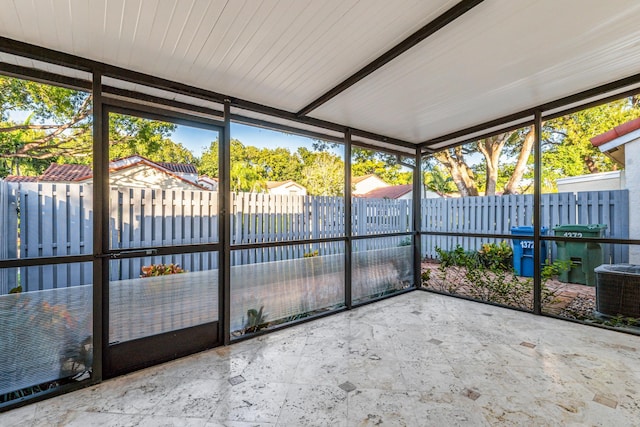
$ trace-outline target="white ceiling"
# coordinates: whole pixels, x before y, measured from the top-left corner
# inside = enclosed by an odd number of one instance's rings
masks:
[[[456,0],[154,0],[0,0],[0,36],[6,37],[187,84],[289,111],[299,110],[456,4]],[[487,0],[469,12],[309,114],[309,116],[417,143],[535,106],[640,72],[640,2],[636,0]],[[10,56],[0,56],[2,62]]]

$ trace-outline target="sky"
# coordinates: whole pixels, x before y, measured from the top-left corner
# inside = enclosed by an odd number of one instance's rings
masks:
[[[231,138],[239,140],[246,146],[253,146],[261,148],[287,148],[292,152],[303,146],[310,149],[312,148],[313,139],[276,131],[234,123],[231,123]],[[170,137],[174,141],[182,144],[193,153],[196,157],[200,157],[202,154],[218,136],[216,132],[182,125],[178,125],[176,129]],[[18,123],[24,122],[27,118],[30,112],[19,110],[14,110],[10,112],[10,119]],[[343,151],[341,147],[332,151],[342,157]]]
[[[296,135],[249,126],[235,123],[231,123],[231,138],[239,140],[246,146],[253,146],[261,148],[287,148],[291,151],[296,151],[298,147],[305,147],[311,149],[313,141],[312,139]],[[217,133],[207,130],[189,127],[180,125],[170,137],[173,141],[181,143],[198,157],[200,157],[203,151],[208,148],[211,142],[217,138]],[[340,148],[338,152],[344,152]]]

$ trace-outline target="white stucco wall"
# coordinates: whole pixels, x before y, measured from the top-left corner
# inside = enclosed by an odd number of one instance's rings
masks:
[[[566,192],[598,191],[619,190],[624,188],[622,184],[622,176],[621,171],[611,171],[613,172],[608,172],[584,175],[559,179],[556,182],[557,188],[559,193]]]
[[[385,182],[379,178],[375,176],[370,176],[363,180],[355,184],[354,183],[354,188],[352,192],[353,195],[360,195],[365,194],[369,192],[378,188],[384,187],[388,187],[390,185]]]
[[[294,183],[291,183],[282,185],[269,189],[268,192],[269,194],[286,195],[303,195],[301,196],[307,195],[306,188],[301,186]]]
[[[109,181],[111,186],[136,187],[151,188],[170,189],[193,190],[198,188],[178,178],[143,164],[138,164],[133,166],[110,173]]]
[[[625,178],[626,186],[629,191],[629,239],[640,239],[640,218],[638,215],[638,208],[640,205],[640,138],[630,142],[625,145]],[[629,262],[633,264],[640,264],[640,246],[632,244],[629,248]]]

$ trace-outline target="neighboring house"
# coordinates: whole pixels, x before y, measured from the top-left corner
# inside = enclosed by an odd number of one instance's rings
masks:
[[[637,208],[640,204],[640,117],[615,127],[609,131],[591,138],[591,143],[625,169],[621,173],[621,187],[629,190],[629,239],[640,239],[640,221],[637,217]],[[640,264],[640,245],[629,245],[629,262],[633,264]]]
[[[307,191],[305,187],[299,184],[292,180],[288,180],[286,181],[267,181],[266,183],[267,193],[271,194],[286,195],[307,195]]]
[[[606,132],[595,136],[590,139],[592,145],[613,160],[622,170],[576,176],[555,180],[559,192],[601,191],[614,190],[629,188],[628,184],[640,181],[640,174],[635,173],[638,169],[637,164],[640,160],[640,117],[617,126]]]
[[[197,183],[197,172],[194,182],[183,176],[191,177],[191,167],[195,171],[192,165],[184,165],[169,163],[162,164],[152,161],[141,156],[136,155],[110,162],[109,167],[109,182],[111,186],[116,186],[169,189],[200,190],[208,190]],[[91,183],[93,178],[92,168],[85,165],[59,164],[51,164],[40,177],[27,177],[30,179],[21,179],[26,177],[9,176],[6,180],[12,182],[48,182],[71,183]],[[175,173],[181,170],[181,174]]]
[[[352,195],[356,196],[360,196],[370,192],[373,190],[384,187],[389,187],[390,185],[374,174],[366,175],[352,178],[352,184],[353,188]]]
[[[558,192],[571,192],[594,191],[602,191],[623,189],[624,187],[623,181],[624,175],[623,171],[610,171],[612,172],[596,173],[557,179],[556,184]]]
[[[190,164],[177,163],[161,162],[155,162],[159,165],[170,171],[176,175],[191,182],[198,183],[199,177],[197,171],[194,165]]]
[[[216,191],[218,190],[218,179],[216,178],[212,178],[205,175],[198,177],[197,183],[203,187],[209,189],[207,190]]]

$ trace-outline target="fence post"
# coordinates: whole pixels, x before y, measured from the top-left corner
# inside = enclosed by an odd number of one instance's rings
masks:
[[[12,185],[0,179],[0,259],[4,259],[17,258],[17,245],[18,239],[17,226],[18,222],[17,218],[18,214],[17,204],[15,192],[16,188]],[[12,269],[0,269],[0,295],[6,294],[12,289],[17,286],[17,276],[18,268]]]

